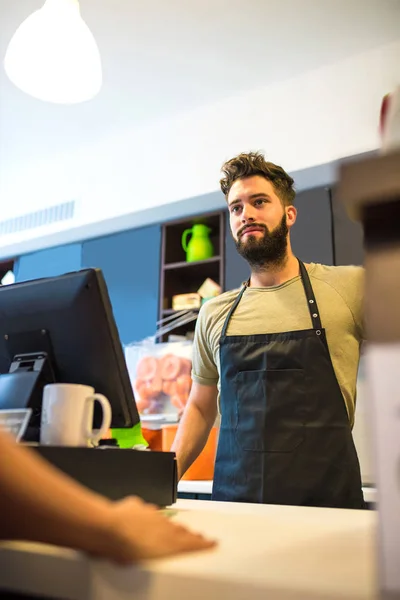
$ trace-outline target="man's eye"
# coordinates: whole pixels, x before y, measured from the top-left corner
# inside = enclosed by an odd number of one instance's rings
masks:
[[[264,203],[264,200],[262,199],[257,199],[254,204],[256,205],[260,205]]]
[[[231,213],[237,212],[240,208],[241,207],[237,205],[233,207],[232,207],[231,211],[233,212]]]

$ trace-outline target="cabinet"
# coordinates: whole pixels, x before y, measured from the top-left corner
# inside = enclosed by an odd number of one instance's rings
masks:
[[[296,196],[295,203],[297,210],[297,219],[291,231],[291,241],[294,254],[304,262],[314,262],[329,265],[334,265],[334,246],[331,202],[330,189],[325,186],[299,192]]]
[[[229,213],[227,210],[225,214],[226,222],[225,258],[225,286],[226,290],[233,290],[241,287],[242,283],[250,278],[250,269],[249,265],[243,257],[238,252],[230,230],[229,217]]]
[[[197,292],[204,281],[209,278],[216,282],[224,289],[225,285],[225,216],[224,211],[219,211],[170,222],[166,223],[162,226],[162,236],[160,282],[159,320],[174,317],[177,313],[172,307],[172,299],[174,295]],[[203,224],[209,227],[211,231],[209,237],[213,245],[214,255],[210,258],[196,262],[187,262],[186,255],[182,245],[182,237],[185,230],[192,228],[196,224]],[[194,331],[195,321],[174,330],[173,334],[186,335]],[[168,336],[163,336],[162,341],[166,340]]]
[[[352,221],[347,214],[345,207],[339,197],[335,188],[332,188],[332,195],[333,228],[334,234],[335,260],[336,265],[364,265],[364,241],[363,228],[360,222]]]

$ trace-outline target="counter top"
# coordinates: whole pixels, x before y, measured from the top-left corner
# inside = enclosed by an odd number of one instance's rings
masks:
[[[218,600],[224,597],[234,600],[244,599],[263,600],[268,597],[278,600],[371,600],[376,598],[375,534],[377,514],[373,511],[360,511],[180,500],[168,510],[172,518],[219,540],[219,546],[209,551],[174,558],[148,562],[139,566],[121,567],[85,557],[74,551],[47,546],[21,543],[0,543],[0,569],[3,587],[16,592],[37,594],[44,598],[63,598],[69,600],[153,600],[168,600],[179,598]]]
[[[212,491],[213,481],[205,480],[201,481],[199,480],[195,481],[187,480],[181,480],[178,484],[178,492],[182,493],[211,495]],[[364,498],[366,502],[372,504],[376,504],[377,500],[377,491],[375,487],[367,486],[363,487]]]

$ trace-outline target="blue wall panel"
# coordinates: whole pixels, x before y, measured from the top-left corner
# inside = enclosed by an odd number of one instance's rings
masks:
[[[153,334],[155,330],[158,313],[160,266],[161,227],[157,225],[128,231],[84,242],[82,249],[82,267],[97,267],[102,269],[108,288],[113,309],[121,340],[124,344],[142,339]]]
[[[68,272],[79,270],[81,267],[81,260],[82,244],[79,243],[51,248],[44,250],[21,256],[18,260],[14,270],[18,282],[39,278],[61,275]]]

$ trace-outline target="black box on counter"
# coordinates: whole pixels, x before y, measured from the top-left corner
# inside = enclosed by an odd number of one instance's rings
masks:
[[[41,446],[32,446],[36,452],[56,467],[77,481],[94,491],[112,500],[118,500],[128,496],[138,496],[147,502],[163,507],[173,504],[176,500],[177,494],[177,474],[175,453],[113,448],[96,448]]]

